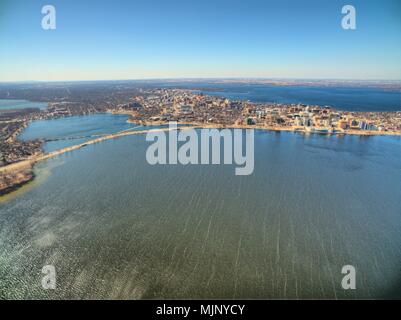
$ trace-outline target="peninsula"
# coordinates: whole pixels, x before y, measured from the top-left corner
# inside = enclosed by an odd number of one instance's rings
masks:
[[[65,152],[76,150],[90,144],[125,135],[138,133],[129,131],[101,137],[82,144],[47,154],[44,153],[42,147],[46,140],[23,141],[17,138],[30,121],[108,112],[129,115],[129,122],[147,126],[167,124],[172,121],[182,125],[209,128],[250,128],[266,130],[299,132],[304,134],[401,135],[401,111],[389,112],[358,112],[338,110],[327,106],[300,104],[259,103],[240,100],[232,100],[215,95],[205,95],[200,90],[176,88],[156,88],[151,85],[141,85],[129,83],[101,82],[94,84],[76,84],[48,86],[35,85],[28,87],[11,86],[0,87],[0,98],[15,99],[24,99],[48,104],[46,109],[35,108],[23,109],[0,110],[0,195],[11,192],[34,179],[33,165],[38,161],[53,157]]]

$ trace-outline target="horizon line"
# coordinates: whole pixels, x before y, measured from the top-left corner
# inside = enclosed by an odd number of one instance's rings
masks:
[[[248,81],[257,80],[271,80],[275,81],[284,80],[303,80],[316,81],[320,80],[333,81],[348,81],[373,82],[384,82],[388,81],[397,82],[401,82],[401,77],[400,79],[390,78],[367,78],[363,79],[359,78],[348,78],[314,77],[306,78],[300,77],[159,77],[152,77],[148,78],[138,78],[116,79],[84,79],[62,80],[16,80],[6,81],[0,80],[0,84],[15,84],[38,83],[58,83],[81,82],[100,82],[113,81],[117,82],[130,81],[172,81],[176,80],[183,81],[206,80],[250,80]]]

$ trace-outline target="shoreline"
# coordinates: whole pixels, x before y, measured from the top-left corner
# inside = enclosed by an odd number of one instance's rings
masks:
[[[277,132],[289,132],[309,134],[330,135],[348,135],[371,136],[401,136],[401,132],[395,131],[379,131],[357,130],[349,130],[330,132],[320,132],[308,131],[303,128],[305,127],[287,127],[271,126],[249,125],[239,125],[233,124],[229,125],[219,124],[204,123],[192,122],[177,122],[178,125],[189,125],[194,127],[205,128],[228,129],[251,129],[268,131]],[[146,126],[153,126],[168,125],[170,122],[162,121],[148,121],[132,119],[128,119],[127,122],[129,123],[141,125]],[[122,114],[127,115],[132,117],[132,113],[128,112],[111,112],[114,114]]]
[[[58,156],[65,153],[79,149],[88,145],[128,135],[139,134],[155,131],[169,131],[173,129],[168,128],[162,128],[139,131],[124,131],[104,136],[76,145],[75,145],[45,154],[45,153],[36,154],[27,159],[0,167],[0,178],[2,178],[0,182],[0,198],[16,191],[27,184],[31,182],[35,179],[34,166],[37,162]],[[401,136],[401,132],[391,131],[379,131],[347,130],[330,132],[306,130],[305,127],[287,127],[273,126],[224,124],[212,123],[188,122],[177,122],[178,125],[184,125],[189,127],[177,127],[178,130],[195,128],[226,129],[251,129],[275,132],[289,132],[305,134],[332,135],[338,135],[342,136],[346,135],[363,136]],[[128,123],[151,127],[168,125],[169,121],[152,121],[138,120],[133,118],[134,114],[128,111],[122,111],[108,110],[109,113],[117,115],[126,115],[130,117],[127,120]],[[326,130],[326,128],[320,128]]]
[[[153,129],[137,131],[125,131],[119,132],[84,142],[80,144],[67,147],[59,150],[44,154],[45,153],[38,154],[24,160],[0,167],[0,178],[2,178],[4,186],[1,186],[0,193],[0,199],[4,196],[16,191],[25,185],[34,180],[35,176],[33,169],[36,163],[45,160],[56,157],[65,153],[80,149],[86,146],[109,140],[131,135],[144,134],[151,132],[159,132],[176,130],[171,128],[159,128],[157,129]],[[177,128],[177,130],[183,130],[192,128],[191,126],[187,128]]]
[[[18,182],[10,184],[10,185],[5,187],[5,188],[0,189],[0,199],[4,196],[10,194],[19,190],[34,180],[36,176],[33,170],[33,166],[31,168],[23,173],[21,172],[17,172],[16,175],[20,174],[22,176],[20,180],[18,180]]]

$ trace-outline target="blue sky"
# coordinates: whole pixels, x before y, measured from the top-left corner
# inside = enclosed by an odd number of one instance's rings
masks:
[[[272,1],[266,0],[137,0],[123,1],[23,0],[0,0],[0,81],[126,79],[158,78],[239,77],[369,79],[401,79],[401,0],[276,0]],[[44,31],[41,27],[41,7],[47,4],[55,5],[57,15],[57,30]],[[341,7],[346,4],[355,5],[357,16],[357,30],[343,30],[341,26]]]

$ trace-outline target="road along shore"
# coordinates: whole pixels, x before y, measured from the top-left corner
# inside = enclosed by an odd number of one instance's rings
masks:
[[[86,146],[121,137],[133,135],[144,134],[151,132],[159,132],[175,130],[184,130],[193,128],[195,127],[179,127],[177,128],[161,128],[138,131],[123,131],[116,133],[107,135],[76,145],[68,147],[52,152],[44,154],[44,153],[34,155],[24,160],[1,167],[0,168],[0,196],[13,192],[34,179],[33,167],[37,162],[45,160],[76,150],[86,147]]]

